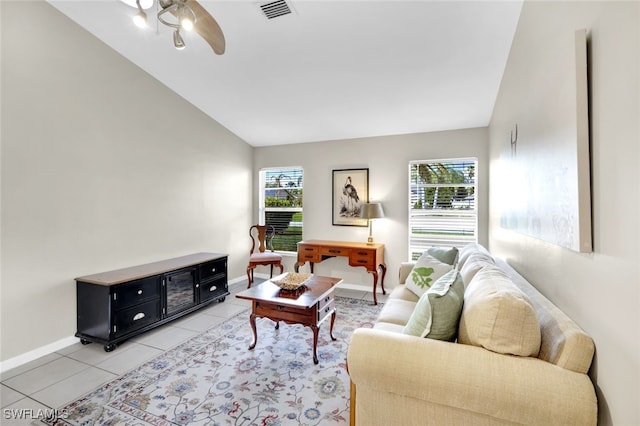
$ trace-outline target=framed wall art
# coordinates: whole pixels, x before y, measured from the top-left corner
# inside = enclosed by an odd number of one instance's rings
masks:
[[[503,146],[501,148],[499,190],[510,196],[501,204],[501,226],[544,241],[579,252],[592,253],[592,234],[589,135],[587,30],[579,30],[574,33],[559,34],[536,52],[528,52],[523,74],[527,78],[517,81],[522,91],[514,92],[512,105],[519,106],[526,95],[525,91],[535,90],[537,104],[527,103],[522,111],[514,107],[511,113],[513,122],[510,130],[505,130]],[[550,80],[547,75],[555,75]]]
[[[369,192],[368,183],[368,168],[360,169],[343,169],[333,170],[332,183],[332,224],[335,226],[367,226],[368,222],[367,219],[363,219],[360,214],[360,208],[364,203],[368,203]]]

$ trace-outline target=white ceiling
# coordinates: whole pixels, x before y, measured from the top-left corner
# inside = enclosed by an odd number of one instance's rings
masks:
[[[178,52],[173,46],[171,29],[156,24],[154,8],[148,11],[151,28],[140,30],[130,21],[136,10],[117,0],[48,0],[52,5],[251,145],[262,146],[479,127],[488,125],[522,5],[522,1],[290,1],[294,13],[270,20],[263,16],[258,5],[270,2],[199,0],[224,30],[227,52],[219,57],[196,33],[183,34],[187,48]]]

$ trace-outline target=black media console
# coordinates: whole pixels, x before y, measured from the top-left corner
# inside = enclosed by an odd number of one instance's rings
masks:
[[[103,344],[106,352],[113,351],[118,343],[194,311],[214,301],[223,302],[228,294],[227,255],[211,253],[194,254],[138,266],[76,278],[77,296],[77,332],[75,336],[80,338],[83,344],[94,342]]]

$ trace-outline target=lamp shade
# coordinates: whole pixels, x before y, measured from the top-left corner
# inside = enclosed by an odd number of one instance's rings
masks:
[[[366,203],[361,206],[360,214],[361,218],[366,219],[376,219],[384,217],[384,212],[381,203]]]

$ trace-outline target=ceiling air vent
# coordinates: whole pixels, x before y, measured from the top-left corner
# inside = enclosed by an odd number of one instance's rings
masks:
[[[260,7],[265,16],[269,19],[271,19],[285,15],[290,14],[291,10],[289,6],[285,0],[277,0],[269,3],[261,4]]]

